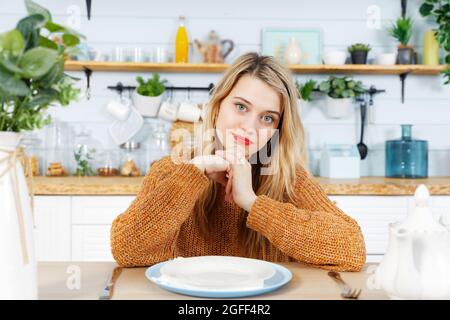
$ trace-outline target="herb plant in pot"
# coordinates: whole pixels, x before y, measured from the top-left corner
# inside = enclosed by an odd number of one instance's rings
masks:
[[[367,59],[368,53],[371,49],[370,45],[365,44],[361,43],[357,43],[348,47],[348,50],[351,55],[351,59],[353,64],[365,64],[367,63]]]
[[[303,83],[296,82],[295,84],[297,89],[299,99],[298,104],[299,111],[303,116],[303,113],[306,107],[313,99],[313,92],[317,90],[317,83],[314,79],[310,79]]]
[[[326,112],[329,117],[334,118],[343,118],[347,117],[351,114],[353,103],[353,99],[366,91],[366,90],[363,86],[361,81],[356,81],[349,77],[342,77],[330,76],[327,80],[323,81],[319,84],[319,90],[327,94],[326,107]]]
[[[79,92],[73,85],[73,79],[64,73],[64,58],[79,42],[80,35],[71,29],[54,23],[49,11],[30,0],[26,0],[25,4],[29,15],[20,20],[14,29],[0,34],[0,214],[0,233],[2,237],[0,244],[0,265],[5,267],[0,274],[0,299],[37,299],[37,289],[36,261],[34,253],[32,209],[28,189],[20,159],[24,157],[22,150],[18,147],[23,132],[41,128],[51,122],[51,118],[45,112],[52,105],[67,105],[78,96]],[[57,34],[61,35],[62,43],[56,43],[51,38]],[[40,33],[44,29],[46,33]]]
[[[161,103],[163,94],[165,91],[165,86],[168,80],[160,80],[160,77],[158,73],[154,73],[151,78],[146,81],[139,75],[136,79],[139,84],[134,93],[133,100],[135,106],[142,116],[152,117],[156,117]]]
[[[398,64],[415,64],[415,54],[413,46],[408,45],[412,35],[413,21],[410,17],[399,17],[389,30],[390,35],[394,38],[400,43],[398,47]]]

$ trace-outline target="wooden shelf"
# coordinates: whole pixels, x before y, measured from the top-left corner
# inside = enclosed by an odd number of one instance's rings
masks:
[[[174,72],[178,73],[182,72],[191,73],[221,73],[230,65],[226,64],[186,63],[188,64],[176,63],[145,63],[123,62],[107,62],[85,61],[68,61],[65,65],[65,70],[72,71],[83,71],[85,67],[93,71],[132,72],[140,71],[161,72]],[[354,74],[396,75],[407,73],[419,75],[436,75],[450,66],[440,65],[436,66],[426,65],[395,65],[391,66],[381,65],[289,65],[290,70],[294,73],[299,74],[333,74],[337,73]]]

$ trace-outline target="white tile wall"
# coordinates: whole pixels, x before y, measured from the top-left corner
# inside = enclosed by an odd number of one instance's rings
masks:
[[[324,36],[324,49],[333,48],[345,49],[349,44],[356,42],[370,43],[373,49],[368,58],[374,58],[377,53],[395,48],[395,43],[387,34],[386,29],[390,21],[400,15],[400,0],[350,0],[342,1],[324,0],[313,2],[305,0],[247,1],[230,0],[221,2],[201,1],[174,1],[152,2],[141,0],[117,1],[97,0],[92,3],[92,18],[89,22],[86,17],[85,0],[41,0],[37,1],[51,10],[55,21],[71,25],[75,23],[87,37],[90,45],[111,51],[116,46],[128,47],[137,46],[144,48],[161,45],[173,48],[178,16],[182,14],[187,17],[187,27],[191,38],[203,39],[212,28],[223,37],[234,39],[237,49],[237,55],[252,50],[260,51],[261,28],[270,27],[301,27],[322,28]],[[376,76],[362,75],[354,77],[367,84],[386,89],[386,93],[376,97],[370,115],[366,136],[369,152],[368,158],[362,162],[362,175],[384,175],[384,140],[400,137],[400,123],[412,123],[414,137],[430,140],[430,165],[429,172],[431,176],[450,175],[450,86],[443,87],[441,76],[409,76],[406,81],[406,101],[402,105],[400,101],[400,82],[397,76]],[[134,84],[136,73],[94,72],[91,82],[92,96],[90,100],[83,99],[67,108],[54,108],[51,112],[52,116],[71,122],[76,129],[83,125],[93,130],[95,137],[101,140],[106,148],[115,148],[107,132],[107,127],[111,120],[102,113],[103,104],[115,94],[106,89],[106,85],[113,85],[120,81],[126,84]],[[317,160],[323,142],[344,143],[356,143],[359,139],[359,113],[355,112],[351,118],[339,120],[328,119],[322,111],[323,100],[303,106],[302,114],[308,136],[312,173],[317,173]],[[218,81],[220,74],[187,74],[163,73],[162,77],[168,79],[174,86],[204,86]],[[25,11],[23,2],[0,0],[0,31],[12,28]],[[419,0],[409,0],[407,13],[416,20],[415,33],[412,40],[421,58],[423,32],[433,27],[432,23],[420,17],[418,13]],[[300,82],[310,78],[320,80],[326,77],[322,75],[294,75]],[[197,92],[190,95],[192,99],[199,102],[207,99],[207,93]],[[84,73],[72,72],[76,76],[81,77],[80,86],[85,87]],[[179,92],[175,99],[185,99],[185,93]],[[73,12],[81,12],[79,17]]]

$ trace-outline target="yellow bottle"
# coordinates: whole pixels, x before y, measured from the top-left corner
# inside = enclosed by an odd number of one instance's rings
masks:
[[[178,63],[188,63],[189,55],[189,41],[187,33],[184,22],[185,18],[184,16],[180,16],[179,19],[179,25],[176,37],[175,50],[175,62]]]
[[[423,63],[426,65],[438,65],[439,63],[439,44],[435,36],[436,31],[428,31],[424,33],[424,50]]]

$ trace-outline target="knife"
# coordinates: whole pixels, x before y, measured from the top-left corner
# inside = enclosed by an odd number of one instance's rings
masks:
[[[122,271],[122,267],[115,267],[109,276],[105,285],[105,286],[99,294],[99,300],[110,300],[112,297],[114,289],[115,284],[118,278]]]

